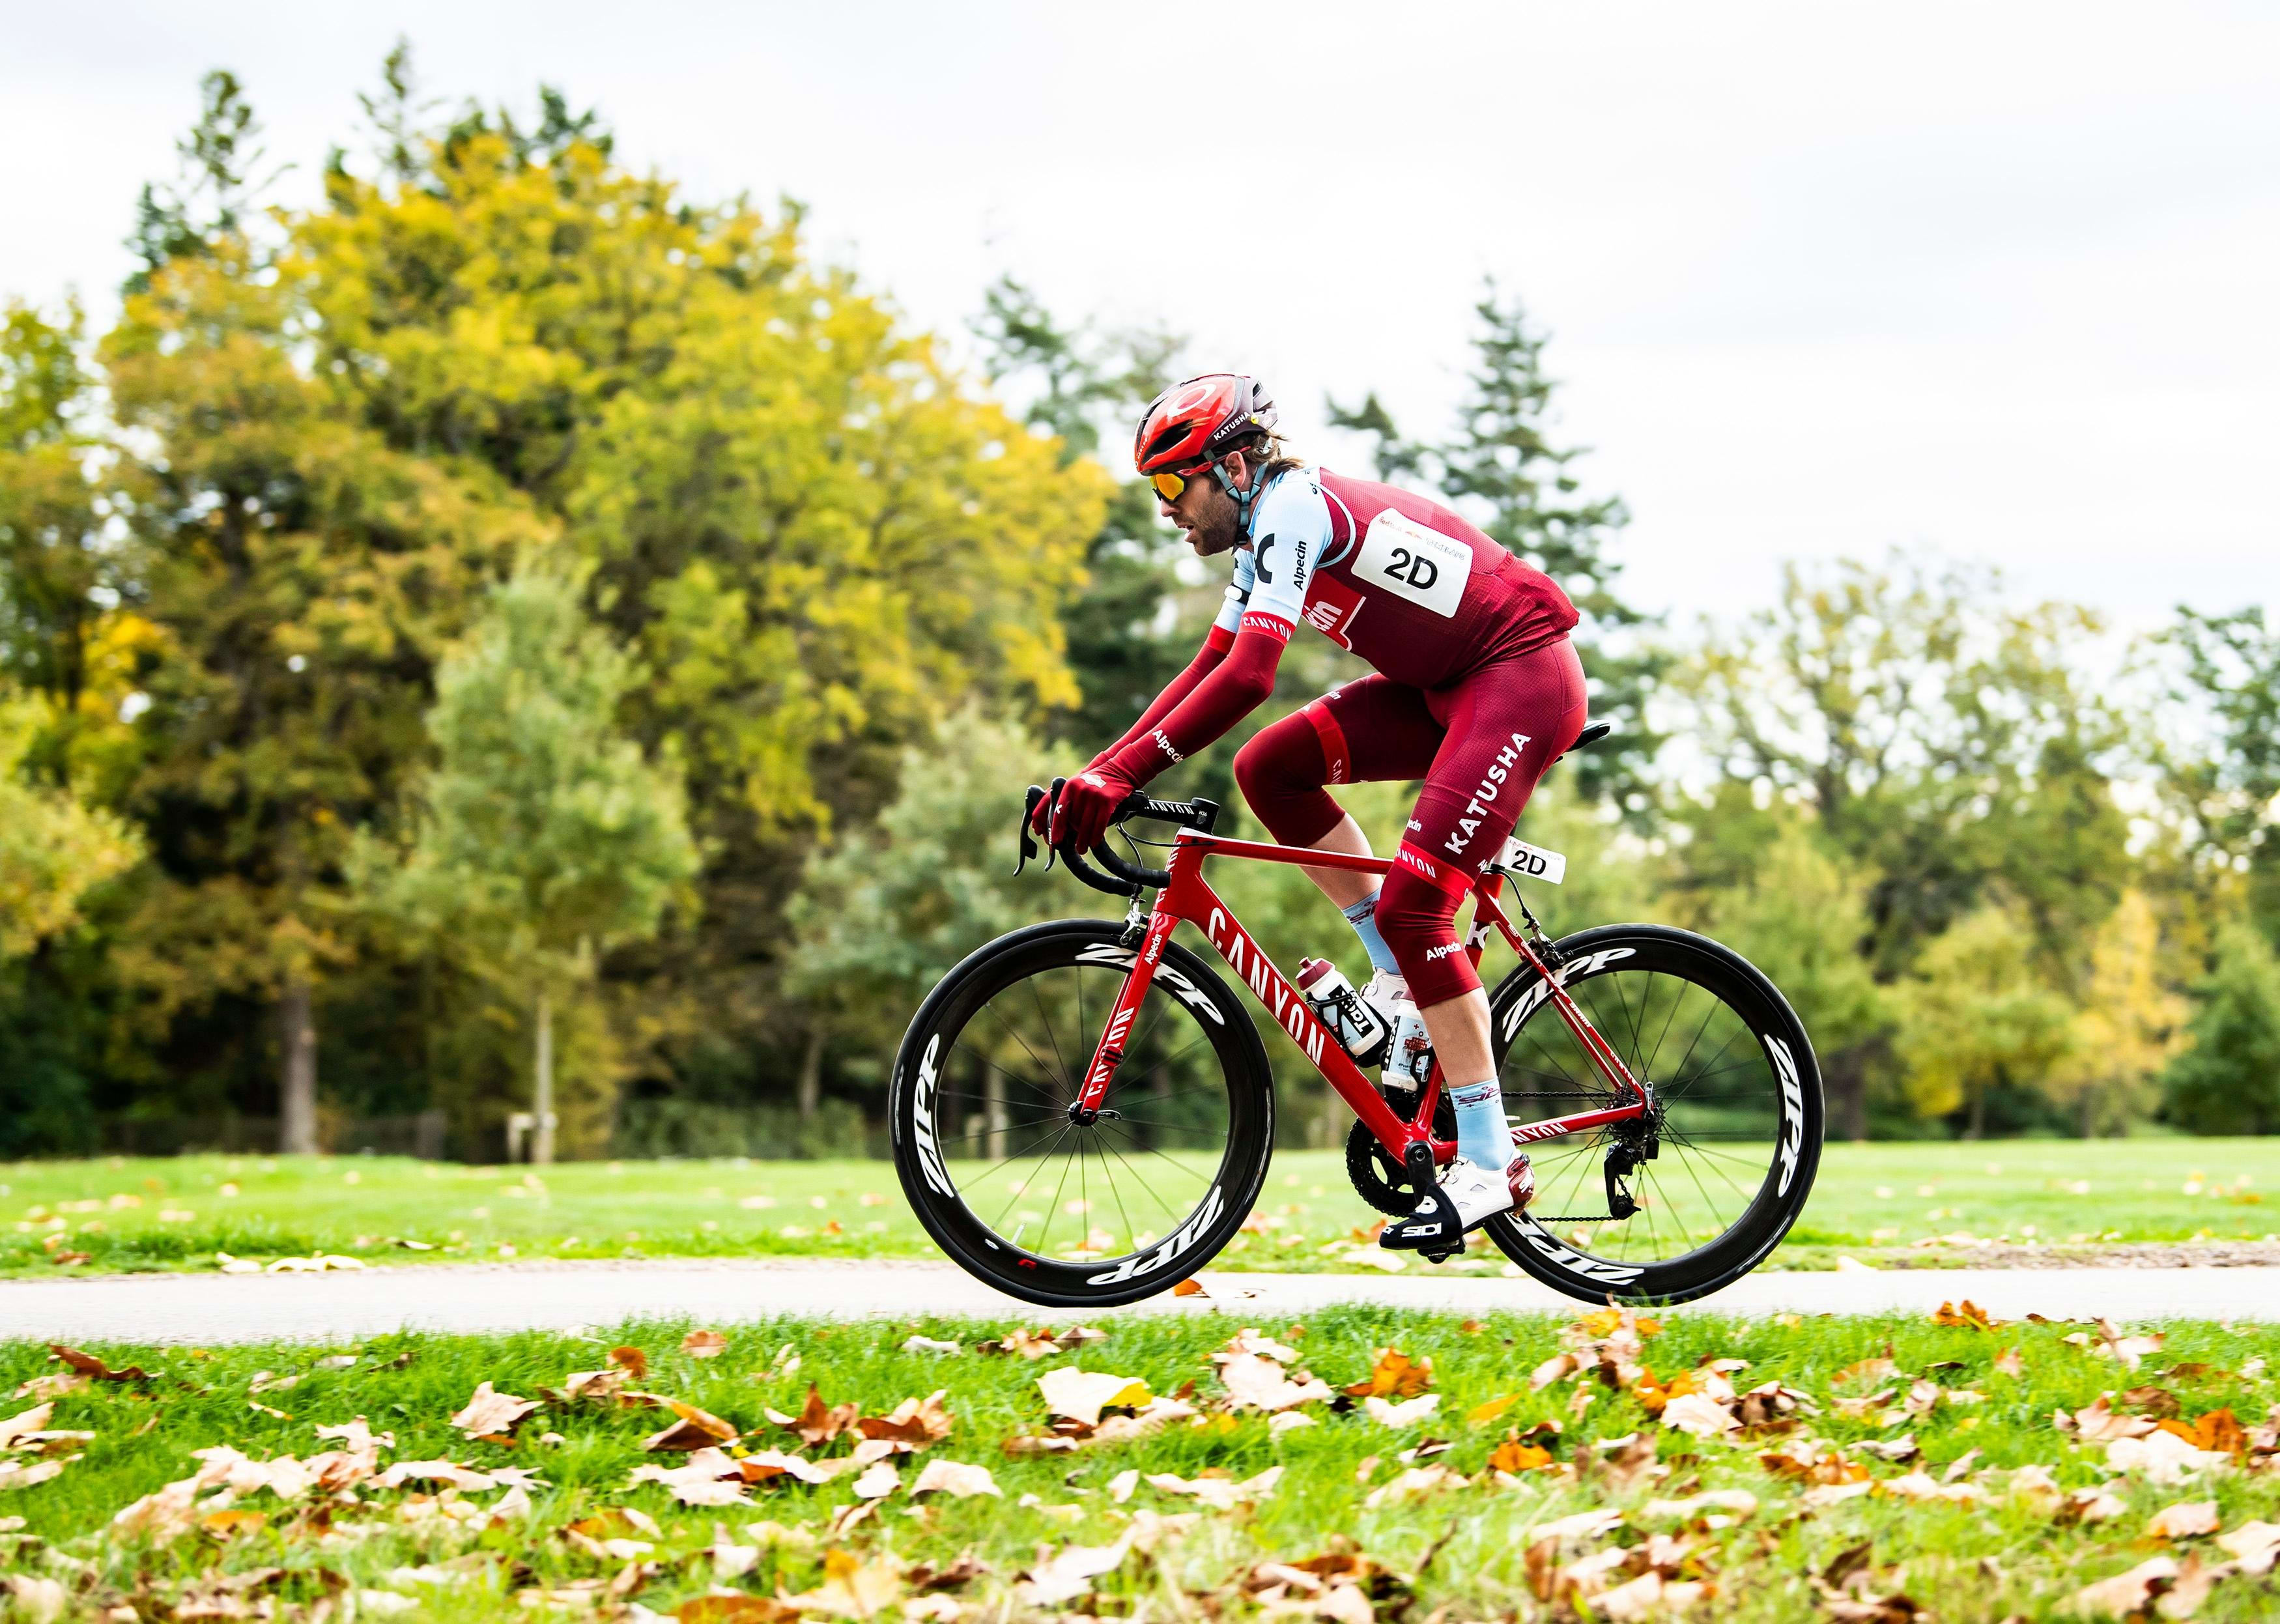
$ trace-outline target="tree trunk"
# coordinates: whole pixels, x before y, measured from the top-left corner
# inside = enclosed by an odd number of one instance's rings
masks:
[[[279,1149],[284,1154],[312,1154],[319,1151],[316,1109],[316,1035],[312,1011],[312,993],[309,981],[297,977],[285,985],[279,1005],[281,1070]]]
[[[998,1068],[985,1063],[982,1069],[988,1134],[986,1155],[993,1163],[1005,1160],[1007,1119],[1004,1079]]]
[[[2086,1140],[2097,1137],[2094,1128],[2094,1091],[2085,1086],[2079,1105],[2079,1126],[2080,1136]]]
[[[1964,1138],[1968,1141],[1979,1141],[1983,1135],[1988,1084],[1982,1084],[1972,1089],[1968,1119]]]
[[[1823,1073],[1833,1137],[1855,1143],[1867,1140],[1867,1057],[1863,1046],[1856,1045],[1832,1055]]]
[[[533,1112],[535,1120],[529,1159],[534,1165],[547,1166],[554,1161],[555,1135],[551,1005],[550,993],[543,986],[536,994],[535,1018],[535,1079]]]
[[[820,1072],[825,1040],[820,1023],[809,1027],[797,1078],[797,1105],[798,1117],[804,1124],[812,1121],[819,1112],[820,1098]]]

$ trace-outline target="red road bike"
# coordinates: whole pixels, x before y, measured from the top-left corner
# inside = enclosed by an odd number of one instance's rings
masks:
[[[1225,979],[1172,935],[1182,920],[1199,931],[1269,1019],[1355,1112],[1345,1166],[1355,1189],[1380,1212],[1405,1215],[1456,1147],[1439,1067],[1405,1097],[1370,1081],[1203,875],[1211,858],[1387,873],[1390,862],[1215,836],[1216,804],[1138,796],[1124,804],[1113,827],[1150,820],[1179,828],[1161,871],[1121,857],[1103,841],[1090,855],[1063,853],[1077,878],[1129,902],[1126,920],[1065,920],[1008,933],[962,960],[926,998],[900,1046],[890,1093],[897,1171],[914,1212],[946,1253],[983,1281],[1037,1305],[1094,1307],[1136,1301],[1190,1277],[1246,1228],[1266,1182],[1275,1135],[1274,1093],[1266,1043]],[[1762,1261],[1801,1212],[1817,1168],[1824,1123],[1820,1074],[1806,1035],[1780,991],[1742,957],[1698,934],[1652,925],[1612,925],[1550,940],[1515,888],[1521,928],[1502,904],[1506,881],[1561,879],[1565,859],[1514,840],[1476,882],[1464,948],[1476,966],[1492,933],[1520,957],[1490,999],[1500,1081],[1515,1137],[1537,1158],[1536,1201],[1475,1231],[1544,1284],[1583,1300],[1684,1301],[1720,1289]],[[1267,1212],[1247,1226],[1270,1251],[1284,1242],[1334,1251]]]

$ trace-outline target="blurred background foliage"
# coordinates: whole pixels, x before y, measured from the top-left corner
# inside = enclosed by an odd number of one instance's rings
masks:
[[[253,1140],[343,1149],[414,1116],[460,1156],[497,1156],[541,1068],[553,1073],[562,1153],[843,1153],[872,1129],[901,1026],[935,978],[1000,930],[1101,904],[1063,876],[1011,878],[1019,796],[1113,737],[1191,654],[1224,584],[1182,548],[1126,469],[1123,435],[1146,399],[1196,366],[1179,335],[1066,319],[1008,275],[954,344],[911,327],[882,292],[809,249],[796,204],[708,203],[618,165],[601,120],[543,89],[535,115],[426,99],[400,47],[305,212],[268,205],[257,112],[229,73],[212,73],[173,176],[143,189],[119,319],[96,334],[75,304],[7,304],[0,319],[0,1155]],[[1814,1034],[1845,1137],[2280,1131],[2280,633],[2254,604],[2123,644],[2079,607],[2016,603],[1991,572],[1911,554],[1787,574],[1777,600],[1739,624],[1669,625],[1635,610],[1620,576],[1625,512],[1555,439],[1543,332],[1494,285],[1479,302],[1466,401],[1443,435],[1410,438],[1362,379],[1332,420],[1368,439],[1376,474],[1440,491],[1569,589],[1607,746],[1555,772],[1528,815],[1529,838],[1568,853],[1570,881],[1537,902],[1553,929],[1659,918],[1727,939],[1783,987]],[[1243,735],[1360,669],[1325,641],[1302,640],[1239,736],[1167,776],[1162,792],[1213,796],[1248,835],[1228,764]],[[1229,866],[1221,889],[1284,961],[1352,944],[1295,870]],[[1336,1121],[1309,1072],[1282,1066],[1289,1134],[1329,1143]],[[1358,786],[1349,803],[1382,843],[1395,839],[1411,788]]]

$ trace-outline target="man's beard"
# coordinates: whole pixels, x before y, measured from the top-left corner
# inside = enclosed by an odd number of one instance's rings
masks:
[[[1214,557],[1240,546],[1244,537],[1239,524],[1231,514],[1221,524],[1215,524],[1208,527],[1201,526],[1188,532],[1189,540],[1199,557]]]

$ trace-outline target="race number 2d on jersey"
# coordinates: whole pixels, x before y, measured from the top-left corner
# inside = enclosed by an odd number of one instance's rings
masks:
[[[1453,617],[1462,603],[1475,554],[1465,543],[1444,535],[1389,507],[1374,516],[1352,569],[1356,581],[1394,593],[1445,618]]]

